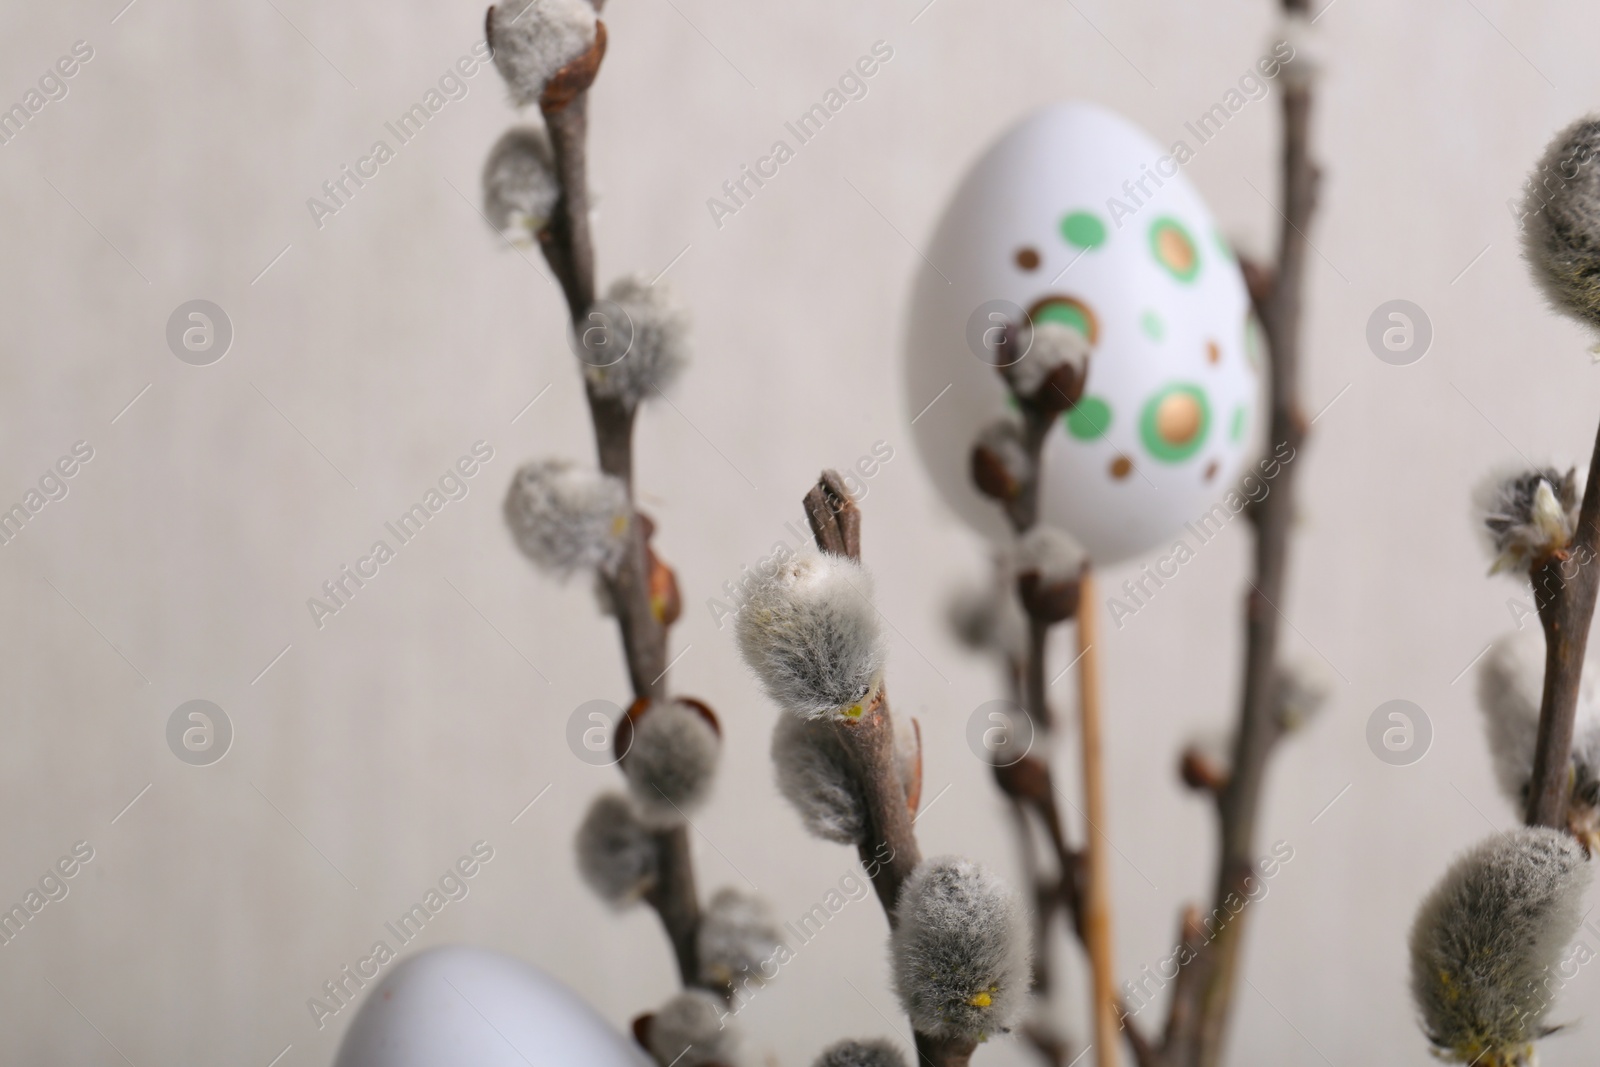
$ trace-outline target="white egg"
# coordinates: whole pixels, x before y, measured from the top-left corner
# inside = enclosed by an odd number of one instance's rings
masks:
[[[1045,442],[1040,517],[1077,537],[1097,563],[1113,563],[1165,542],[1225,498],[1252,450],[1260,390],[1261,346],[1240,268],[1180,165],[1199,143],[1187,133],[1185,150],[1160,146],[1128,121],[1097,105],[1075,102],[1049,105],[1025,117],[983,153],[964,178],[935,232],[913,291],[905,357],[907,401],[919,450],[941,494],[968,522],[996,539],[1010,535],[1000,508],[973,488],[969,454],[980,429],[1007,414],[1011,399],[980,339],[991,301],[1004,301],[1037,321],[1058,320],[1081,330],[1093,345],[1084,398]]]
[[[341,1044],[334,1067],[441,1067],[458,1064],[478,1067],[653,1067],[652,1062],[635,1044],[617,1032],[571,990],[537,968],[504,954],[462,946],[445,946],[426,950],[395,963],[391,972],[368,991]]]

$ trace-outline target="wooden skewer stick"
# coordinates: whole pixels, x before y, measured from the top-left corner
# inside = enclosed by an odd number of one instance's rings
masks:
[[[1092,571],[1086,567],[1081,578],[1078,616],[1080,723],[1086,822],[1084,856],[1086,880],[1083,896],[1083,925],[1091,966],[1097,1067],[1117,1067],[1120,1024],[1116,1009],[1111,908],[1105,842],[1101,828],[1105,825],[1105,791],[1103,769],[1096,622],[1096,598]]]

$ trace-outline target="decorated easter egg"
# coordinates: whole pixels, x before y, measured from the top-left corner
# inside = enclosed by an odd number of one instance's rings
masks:
[[[999,322],[1058,322],[1080,331],[1092,348],[1082,400],[1060,418],[1043,446],[1040,519],[1074,535],[1098,564],[1115,562],[1161,544],[1225,499],[1252,452],[1263,370],[1261,343],[1240,268],[1182,167],[1199,144],[1193,136],[1164,148],[1130,123],[1098,105],[1076,102],[1046,106],[1024,118],[987,149],[965,176],[926,250],[910,306],[905,359],[906,398],[919,451],[944,498],[972,525],[996,538],[1010,535],[1004,515],[971,481],[970,451],[981,430],[1011,412],[1014,403],[998,371],[991,339]]]
[[[462,946],[446,946],[426,950],[397,962],[387,976],[367,990],[366,997],[344,1037],[334,1067],[440,1067],[447,1063],[478,1067],[652,1067],[652,1061],[632,1041],[625,1039],[572,991],[537,968],[500,953]]]

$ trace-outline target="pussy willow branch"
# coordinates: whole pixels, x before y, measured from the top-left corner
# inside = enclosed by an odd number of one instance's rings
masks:
[[[834,728],[852,764],[862,794],[866,826],[858,852],[892,927],[897,923],[895,909],[903,883],[920,863],[920,850],[914,834],[912,817],[897,765],[894,730],[884,687],[880,687],[878,696],[859,719],[835,721]],[[860,512],[837,472],[824,471],[818,483],[806,495],[803,503],[817,545],[823,552],[860,560]],[[945,1038],[914,1031],[919,1067],[966,1067],[977,1044],[969,1038]]]
[[[1580,680],[1600,581],[1596,555],[1600,548],[1600,434],[1593,452],[1574,540],[1566,549],[1537,567],[1532,577],[1538,609],[1546,640],[1546,664],[1533,770],[1524,821],[1529,825],[1565,829],[1570,786],[1569,763]]]
[[[1027,755],[1015,765],[994,770],[1000,789],[1035,812],[1055,851],[1059,873],[1058,894],[1073,920],[1073,927],[1091,962],[1091,1003],[1098,1064],[1109,1067],[1115,1064],[1117,1018],[1127,1018],[1114,993],[1109,896],[1105,878],[1103,850],[1092,836],[1085,850],[1072,850],[1066,842],[1048,762]],[[1063,405],[1070,407],[1070,399],[1064,394],[1047,406],[1014,394],[1023,417],[1022,444],[1027,457],[1027,472],[1012,498],[1003,502],[1007,516],[1019,537],[1037,524],[1043,447]],[[1082,714],[1085,788],[1091,836],[1102,821],[1098,711],[1090,623],[1079,616],[1083,666]],[[1051,622],[1036,617],[1023,606],[1028,618],[1028,651],[1021,668],[1025,707],[1046,741],[1054,724],[1047,687],[1045,658]],[[1036,981],[1050,972],[1049,912],[1036,924]],[[1006,325],[996,350],[997,363],[1004,366],[1026,356],[1015,351],[1018,340],[1014,326]],[[1139,1063],[1148,1053],[1148,1045],[1130,1023],[1121,1027]],[[1047,1060],[1059,1064],[1059,1043],[1047,1037],[1033,1042]],[[1081,581],[1089,588],[1091,580],[1086,570]]]
[[[1243,694],[1228,777],[1218,799],[1220,837],[1212,914],[1229,915],[1228,899],[1244,899],[1255,860],[1255,837],[1268,759],[1283,731],[1277,712],[1280,607],[1284,599],[1297,465],[1284,465],[1271,494],[1250,511],[1255,526],[1254,573],[1246,600],[1246,647]],[[1302,299],[1308,244],[1306,236],[1315,207],[1319,170],[1310,157],[1309,139],[1312,93],[1308,82],[1285,83],[1282,98],[1283,133],[1282,166],[1283,205],[1275,272],[1252,271],[1252,295],[1266,335],[1270,361],[1269,442],[1299,452],[1308,426],[1299,405]],[[1214,1067],[1220,1060],[1236,983],[1247,908],[1227,920],[1189,966],[1197,971],[1174,989],[1162,1059],[1170,1067]],[[1307,14],[1307,0],[1283,0],[1283,11],[1292,17]]]
[[[563,291],[575,334],[580,337],[588,324],[595,293],[595,255],[589,223],[590,210],[586,168],[587,91],[606,49],[606,28],[598,22],[594,48],[555,75],[541,102],[561,192],[548,224],[538,234],[541,248]],[[627,488],[630,513],[627,545],[615,574],[602,577],[619,627],[626,665],[635,698],[663,699],[666,695],[666,627],[651,608],[645,522],[633,502],[633,407],[601,396],[585,384],[600,468],[622,480]],[[672,946],[682,982],[687,986],[701,985],[697,947],[700,908],[686,827],[680,826],[655,833],[660,862],[657,882],[645,898],[658,914]]]

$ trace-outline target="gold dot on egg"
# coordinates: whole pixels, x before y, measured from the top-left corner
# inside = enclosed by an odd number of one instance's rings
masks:
[[[1208,362],[1214,365],[1219,363],[1221,358],[1221,352],[1218,344],[1214,341],[1207,341],[1207,356]]]
[[[1173,446],[1180,446],[1192,440],[1201,428],[1203,417],[1199,402],[1188,392],[1173,392],[1162,399],[1156,412],[1156,430],[1162,441]]]
[[[1039,267],[1041,260],[1039,253],[1033,247],[1024,247],[1015,252],[1015,262],[1020,269],[1031,272]]]
[[[1158,233],[1157,240],[1162,260],[1180,273],[1186,273],[1192,269],[1195,261],[1195,250],[1182,232],[1175,227],[1164,227]]]
[[[1123,480],[1132,472],[1132,461],[1125,456],[1118,455],[1112,462],[1109,469],[1111,476],[1117,480]]]
[[[1208,464],[1204,473],[1204,481],[1211,482],[1215,477],[1219,468],[1217,461],[1213,460]]]

